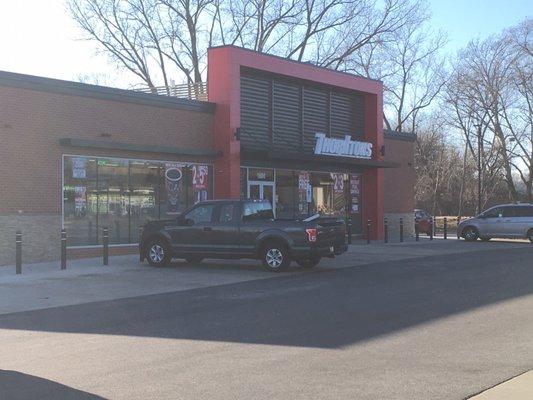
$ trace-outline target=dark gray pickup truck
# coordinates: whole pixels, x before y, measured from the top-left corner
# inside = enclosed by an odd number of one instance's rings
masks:
[[[172,258],[184,258],[189,262],[198,262],[205,258],[223,258],[227,259],[248,258],[260,259],[268,271],[281,271],[286,269],[293,260],[303,267],[310,268],[316,266],[322,257],[333,257],[347,251],[344,223],[331,218],[309,218],[305,220],[275,220],[270,202],[258,200],[215,200],[200,202],[173,220],[149,222],[143,229],[139,249],[142,260],[147,259],[152,266],[159,266],[169,263]]]

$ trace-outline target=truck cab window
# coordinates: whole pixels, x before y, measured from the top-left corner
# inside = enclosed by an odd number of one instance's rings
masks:
[[[272,208],[269,203],[265,202],[248,202],[243,205],[243,221],[256,220],[269,220],[274,218],[273,212]]]
[[[234,210],[234,205],[232,204],[225,204],[220,207],[219,219],[219,222],[224,223],[230,222],[233,220]]]
[[[208,223],[212,221],[214,206],[215,205],[208,204],[202,205],[196,207],[185,215],[185,220],[192,220],[195,224],[204,223]]]

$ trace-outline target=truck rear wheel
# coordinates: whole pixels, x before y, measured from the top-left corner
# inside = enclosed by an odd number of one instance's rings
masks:
[[[314,267],[318,265],[321,260],[321,257],[316,256],[318,257],[314,257],[303,259],[301,259],[297,260],[298,266],[299,264],[302,268],[306,268],[309,269]]]
[[[263,266],[267,271],[274,272],[281,272],[287,269],[291,262],[289,252],[287,246],[281,243],[277,242],[269,242],[262,247],[262,251],[260,253],[261,259]]]

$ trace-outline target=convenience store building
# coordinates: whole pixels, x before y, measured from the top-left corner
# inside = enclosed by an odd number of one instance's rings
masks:
[[[171,218],[201,199],[246,197],[269,199],[274,206],[277,218],[300,218],[317,212],[351,220],[353,236],[364,237],[366,221],[372,220],[371,239],[383,238],[383,218],[388,216],[392,229],[401,216],[405,219],[407,233],[412,229],[414,171],[412,166],[414,136],[382,131],[383,87],[381,82],[231,46],[208,49],[208,88],[195,87],[191,97],[206,98],[195,100],[123,90],[4,72],[0,72],[0,265],[13,262],[14,232],[20,229],[23,233],[25,262],[55,259],[59,258],[59,231],[63,226],[68,232],[70,257],[98,255],[102,228],[108,226],[114,253],[135,251],[139,227],[150,220]]]

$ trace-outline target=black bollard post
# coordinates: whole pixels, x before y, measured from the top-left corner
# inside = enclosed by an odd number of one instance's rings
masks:
[[[430,220],[430,240],[433,240],[434,232],[434,217],[431,217]]]
[[[415,218],[415,239],[418,243],[419,239],[419,219],[417,218]]]
[[[384,218],[384,242],[387,243],[388,243],[388,219],[386,218]]]
[[[400,242],[403,242],[404,240],[404,236],[403,238],[404,233],[403,218],[400,218],[399,226],[400,238]]]
[[[352,219],[351,214],[348,219],[348,225],[347,229],[348,237],[348,244],[352,244]]]
[[[139,261],[142,262],[144,261],[143,255],[141,249],[141,245],[142,233],[143,229],[141,225],[139,228],[139,234],[138,232],[139,238],[138,240],[139,244],[139,250],[140,248],[139,255]]]
[[[16,233],[16,274],[21,274],[22,272],[22,234],[19,230]]]
[[[447,239],[447,219],[448,218],[444,217],[443,224],[444,224],[443,227],[443,235],[444,239]]]
[[[105,227],[103,229],[103,265],[106,266],[108,265],[108,260],[109,242],[108,229],[109,228]]]
[[[61,270],[65,270],[66,269],[67,255],[67,250],[66,252],[67,244],[67,236],[65,228],[61,229]]]
[[[371,220],[369,220],[371,219],[367,220],[367,244],[370,244],[370,236],[371,224]]]

